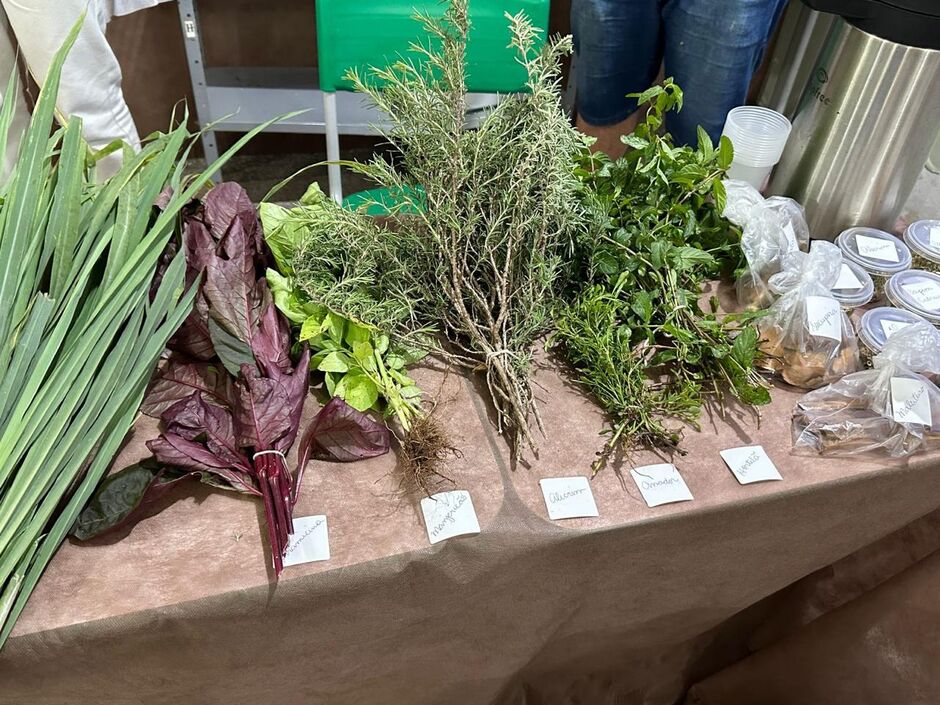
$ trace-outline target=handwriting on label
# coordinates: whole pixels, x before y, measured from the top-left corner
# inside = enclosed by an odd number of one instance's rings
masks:
[[[783,229],[784,234],[787,241],[794,250],[799,249],[799,245],[797,241],[795,231],[792,223],[788,220],[784,226]]]
[[[929,391],[926,383],[920,380],[900,377],[893,377],[890,381],[893,419],[901,423],[911,423],[932,426],[932,413],[930,403]]]
[[[330,560],[330,552],[327,521],[326,515],[315,515],[293,519],[294,533],[289,536],[288,545],[282,562],[285,567],[316,561]]]
[[[913,324],[909,322],[883,319],[880,322],[881,326],[886,338],[890,337],[895,333]]]
[[[653,507],[669,503],[692,500],[693,496],[677,468],[672,464],[658,464],[642,467],[631,470],[631,476],[649,507]]]
[[[763,448],[758,445],[727,449],[720,451],[720,455],[735,476],[741,484],[746,484],[763,481],[782,480],[781,475]]]
[[[858,251],[860,255],[870,258],[890,262],[897,263],[900,261],[896,246],[892,241],[865,235],[857,234],[855,238]]]
[[[539,481],[550,520],[555,520],[582,517],[595,517],[599,515],[588,478],[581,476],[559,478],[546,478]]]
[[[905,291],[921,306],[928,309],[935,309],[940,308],[940,285],[933,281],[929,280],[918,283],[906,283],[902,285]]]
[[[839,290],[852,290],[862,288],[863,284],[849,267],[849,266],[843,263],[841,267],[839,276],[833,288]]]
[[[807,324],[810,334],[831,339],[837,341],[842,341],[842,313],[838,302],[831,297],[819,296],[806,296],[806,316]]]
[[[475,510],[469,492],[462,490],[456,490],[434,494],[430,497],[422,498],[420,504],[425,521],[426,530],[431,544],[460,535],[476,534],[480,532],[480,528]]]

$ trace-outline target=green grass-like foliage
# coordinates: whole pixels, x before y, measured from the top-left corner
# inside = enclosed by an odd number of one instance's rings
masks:
[[[507,432],[515,449],[521,441],[536,446],[529,425],[531,417],[541,426],[529,377],[531,346],[550,327],[552,306],[568,275],[574,236],[583,222],[572,163],[585,141],[571,126],[560,104],[558,59],[571,48],[569,39],[555,39],[536,50],[536,32],[524,15],[508,17],[514,47],[528,74],[527,91],[504,100],[484,116],[476,129],[466,129],[465,47],[469,25],[466,0],[453,0],[442,19],[419,17],[430,40],[411,46],[415,61],[401,60],[386,68],[350,76],[356,87],[390,116],[391,127],[384,136],[402,155],[401,163],[392,165],[380,158],[352,167],[399,196],[398,223],[369,243],[386,291],[404,293],[409,314],[399,317],[406,325],[435,328],[446,342],[444,349],[449,359],[471,369],[483,371],[502,431]],[[296,265],[299,281],[303,271],[315,269],[302,261]],[[389,272],[399,279],[394,286],[387,280]]]
[[[138,155],[126,149],[122,170],[101,185],[89,178],[96,156],[83,140],[81,120],[73,118],[53,131],[56,95],[63,62],[80,29],[80,19],[52,63],[19,150],[15,167],[0,189],[0,522],[0,647],[6,641],[39,577],[111,463],[136,416],[148,382],[165,344],[190,312],[194,291],[184,293],[185,262],[182,253],[173,258],[156,282],[155,276],[181,209],[208,181],[210,176],[255,133],[249,133],[204,173],[182,183],[189,136],[184,124],[166,134],[151,135]],[[0,115],[0,164],[10,130],[13,100],[5,100]],[[160,212],[152,205],[167,184],[174,192]],[[13,96],[18,88],[14,71],[4,95]]]
[[[723,136],[717,149],[700,127],[698,148],[673,145],[670,136],[660,131],[666,111],[681,108],[682,92],[670,79],[637,96],[639,104],[650,103],[644,121],[623,140],[632,150],[616,161],[588,154],[577,172],[585,185],[585,203],[594,221],[594,231],[579,243],[583,286],[559,311],[554,339],[573,368],[575,376],[597,399],[612,419],[608,440],[593,469],[596,474],[614,450],[638,447],[676,450],[682,436],[670,419],[695,425],[708,398],[721,400],[725,389],[749,406],[769,403],[769,392],[753,368],[758,338],[756,329],[740,317],[716,317],[717,301],[712,299],[707,312],[698,305],[706,282],[733,268],[740,260],[739,233],[721,216],[726,198],[721,180],[733,158],[731,143]]]

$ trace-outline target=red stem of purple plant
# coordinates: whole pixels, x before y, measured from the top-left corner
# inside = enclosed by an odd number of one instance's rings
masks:
[[[272,557],[276,579],[283,570],[283,549],[279,534],[273,498],[269,484],[265,456],[254,462],[255,471],[262,494]]]

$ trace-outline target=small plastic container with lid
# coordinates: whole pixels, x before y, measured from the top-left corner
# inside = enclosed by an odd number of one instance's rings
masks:
[[[859,265],[843,259],[838,279],[831,289],[832,296],[838,301],[844,310],[849,311],[857,307],[865,305],[872,299],[874,291],[874,284],[870,275]]]
[[[919,269],[936,273],[940,273],[940,220],[920,220],[910,224],[904,234],[904,241],[911,251],[913,260],[912,267]]]
[[[894,306],[917,314],[936,326],[940,326],[940,275],[923,270],[910,269],[899,273],[891,277],[886,287],[886,294],[888,299]]]
[[[874,285],[874,301],[881,301],[885,294],[885,284],[895,274],[910,268],[912,259],[910,250],[901,240],[886,232],[874,228],[854,227],[841,233],[836,241],[845,259],[862,267],[872,278]]]
[[[866,311],[861,317],[858,323],[857,332],[860,356],[866,367],[871,367],[873,357],[882,351],[887,340],[890,336],[902,329],[916,322],[928,322],[921,316],[907,310],[891,307],[878,307]]]

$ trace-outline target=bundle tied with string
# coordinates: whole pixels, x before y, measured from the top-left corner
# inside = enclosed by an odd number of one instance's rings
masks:
[[[883,351],[874,357],[874,368],[851,374],[825,387],[809,393],[800,399],[793,412],[792,429],[795,450],[830,455],[852,455],[877,452],[894,457],[904,457],[927,447],[928,442],[940,432],[940,390],[930,377],[940,366],[940,331],[925,322],[917,322],[895,333],[889,338]]]
[[[775,297],[768,284],[771,276],[781,271],[783,258],[788,253],[808,249],[809,231],[803,207],[793,199],[782,197],[765,198],[751,185],[743,181],[724,180],[727,199],[723,216],[742,229],[741,247],[748,265],[735,282],[738,304],[748,310],[758,310],[771,305]]]
[[[831,289],[837,280],[842,264],[841,251],[829,242],[815,242],[810,252],[793,251],[783,254],[780,272],[770,277],[768,284],[771,290],[780,296],[760,321],[761,349],[766,355],[762,366],[782,377],[788,383],[801,388],[813,389],[834,381],[860,368],[858,346],[852,325],[836,299],[832,296]]]

